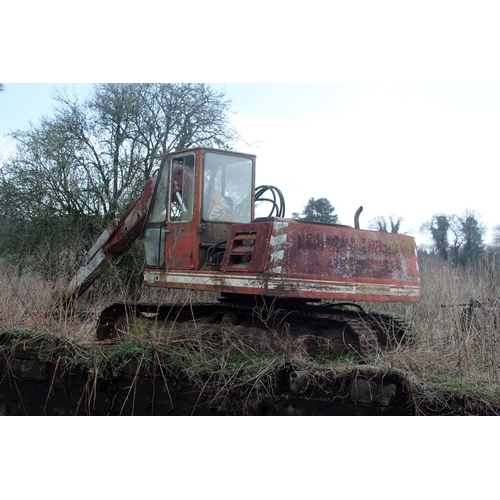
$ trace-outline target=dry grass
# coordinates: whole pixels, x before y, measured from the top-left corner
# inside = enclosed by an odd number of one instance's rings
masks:
[[[21,330],[36,333],[49,333],[73,338],[88,339],[92,337],[92,326],[89,320],[83,321],[74,313],[56,314],[56,304],[54,298],[57,294],[57,290],[62,288],[62,282],[50,281],[34,273],[20,274],[16,268],[3,266],[0,271],[0,328],[4,330]]]
[[[500,352],[500,283],[498,277],[493,277],[484,269],[467,270],[450,268],[429,261],[421,266],[422,297],[419,303],[411,306],[389,305],[379,308],[386,312],[399,315],[412,324],[415,335],[415,343],[382,354],[374,362],[381,369],[402,374],[419,394],[421,400],[427,402],[437,398],[446,398],[450,394],[463,394],[466,398],[475,399],[475,404],[500,406],[499,374]],[[472,302],[477,307],[470,309],[466,305]]]
[[[140,352],[141,366],[146,352],[150,363],[157,361],[162,376],[171,368],[181,369],[183,374],[198,384],[212,383],[219,388],[218,398],[223,400],[229,390],[243,390],[247,396],[260,391],[270,395],[278,372],[286,365],[307,373],[310,378],[325,377],[333,379],[344,374],[365,371],[396,374],[406,382],[414,398],[415,407],[456,394],[464,395],[476,404],[499,407],[500,316],[500,282],[483,270],[467,271],[454,269],[429,262],[421,264],[422,294],[421,303],[411,305],[391,304],[377,305],[363,304],[369,308],[396,315],[412,324],[415,337],[414,343],[386,352],[379,352],[361,366],[354,360],[320,363],[299,352],[284,352],[279,355],[271,356],[249,349],[241,343],[236,335],[223,345],[205,341],[198,333],[190,339],[171,337],[167,340],[135,339],[138,345],[142,344],[148,348]],[[54,299],[64,286],[64,280],[49,281],[36,274],[18,275],[16,268],[3,267],[0,271],[0,331],[28,331],[34,334],[48,334],[58,336],[74,343],[93,344],[95,323],[99,311],[114,301],[127,299],[127,293],[123,289],[119,292],[104,285],[79,302],[80,311],[70,313],[58,309]],[[142,301],[164,303],[214,300],[214,295],[158,290],[144,290],[134,298]],[[472,299],[479,300],[485,307],[474,308],[474,317],[464,315],[464,306]]]

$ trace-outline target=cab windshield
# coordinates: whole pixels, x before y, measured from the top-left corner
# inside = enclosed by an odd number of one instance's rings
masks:
[[[208,152],[205,154],[203,186],[203,199],[202,218],[207,221],[246,223],[251,222],[252,215],[253,173],[252,159],[218,153]]]

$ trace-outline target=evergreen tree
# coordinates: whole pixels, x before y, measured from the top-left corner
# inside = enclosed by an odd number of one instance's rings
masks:
[[[339,224],[338,215],[334,213],[335,209],[327,198],[322,198],[316,199],[314,198],[310,198],[307,204],[304,208],[301,213],[294,212],[291,216],[296,219],[312,221],[335,224]]]

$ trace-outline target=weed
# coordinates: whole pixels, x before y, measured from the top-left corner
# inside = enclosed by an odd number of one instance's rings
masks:
[[[341,363],[345,361],[359,361],[361,358],[358,352],[350,352],[340,355],[319,352],[313,355],[313,360],[317,362],[318,364],[322,365],[330,363]]]

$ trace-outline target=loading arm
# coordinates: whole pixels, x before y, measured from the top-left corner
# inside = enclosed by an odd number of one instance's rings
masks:
[[[80,296],[84,294],[91,286],[117,258],[127,252],[137,238],[141,236],[143,225],[147,215],[150,201],[153,195],[156,180],[156,176],[146,182],[142,194],[128,206],[125,212],[117,219],[112,219],[105,229],[85,256],[84,263],[75,275],[64,292],[64,302],[69,305]]]

